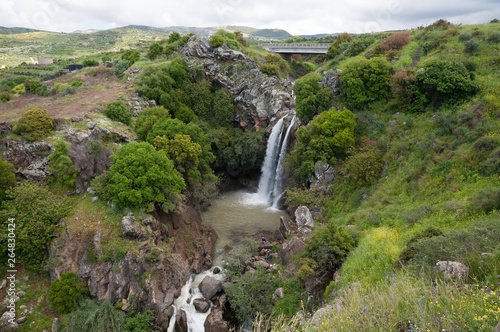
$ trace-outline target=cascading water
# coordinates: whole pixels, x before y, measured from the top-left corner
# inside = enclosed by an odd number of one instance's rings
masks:
[[[198,298],[204,298],[198,287],[202,280],[207,276],[209,276],[220,281],[224,281],[225,277],[224,273],[213,274],[213,268],[211,269],[191,277],[182,288],[180,296],[173,302],[174,313],[169,323],[168,332],[175,332],[175,327],[176,315],[179,310],[183,310],[186,312],[186,316],[188,328],[188,332],[196,332],[205,331],[204,324],[207,317],[211,313],[211,308],[205,313],[198,312],[194,306],[194,300]]]
[[[288,128],[284,137],[283,138],[284,119],[282,118],[276,123],[272,130],[267,144],[265,160],[261,170],[262,174],[259,183],[257,194],[260,199],[274,208],[278,208],[279,202],[283,194],[283,173],[282,163],[286,155],[287,143],[290,132],[295,120],[295,116],[294,116]]]
[[[269,137],[266,150],[266,154],[263,165],[261,169],[261,177],[260,179],[257,193],[259,197],[266,201],[268,204],[271,199],[271,196],[273,192],[276,168],[276,165],[278,161],[283,128],[283,118],[281,118],[274,126]]]
[[[284,193],[284,185],[283,181],[284,171],[282,164],[286,155],[286,152],[288,144],[288,138],[290,134],[292,128],[295,122],[295,115],[291,121],[286,132],[284,139],[282,144],[277,166],[276,167],[276,174],[274,183],[273,194],[273,198],[272,207],[277,209],[279,207],[279,203]]]

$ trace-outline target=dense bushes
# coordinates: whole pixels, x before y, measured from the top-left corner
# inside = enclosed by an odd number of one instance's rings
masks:
[[[340,77],[341,82],[349,103],[352,107],[361,108],[371,102],[382,99],[388,95],[390,91],[388,84],[391,77],[390,73],[391,65],[384,59],[377,57],[368,60],[365,58],[356,58],[347,63]]]
[[[154,60],[163,53],[163,47],[157,42],[153,42],[149,47],[147,55],[150,60]]]
[[[109,118],[114,121],[116,121],[129,125],[132,117],[132,114],[128,107],[121,101],[117,100],[118,101],[113,101],[109,103],[104,111],[104,115],[105,115]]]
[[[384,165],[381,152],[375,140],[364,139],[359,147],[353,148],[350,149],[350,155],[342,166],[342,168],[348,178],[348,182],[355,188],[359,188],[366,187],[374,183],[379,177]]]
[[[322,88],[319,83],[323,77],[317,73],[310,73],[295,81],[294,90],[296,98],[296,109],[297,115],[302,122],[306,123],[312,119],[316,115],[327,110],[331,107],[333,100],[333,91],[328,88]]]
[[[163,151],[158,151],[150,144],[145,142],[141,143],[133,142],[124,146],[117,150],[116,154],[112,156],[113,162],[109,171],[109,193],[113,198],[113,202],[121,207],[144,207],[149,208],[152,203],[159,203],[166,212],[176,209],[180,203],[181,199],[180,191],[186,187],[183,179],[174,168],[173,162],[169,160]]]
[[[1,219],[3,224],[2,229],[2,234],[8,230],[6,224],[8,218],[14,218],[16,225],[16,258],[27,267],[36,271],[40,271],[42,262],[47,257],[47,249],[54,237],[54,233],[58,226],[59,220],[67,215],[70,211],[71,207],[65,199],[60,199],[53,194],[45,187],[34,184],[30,182],[25,182],[7,192],[7,199],[2,204],[2,209],[0,212]],[[2,238],[2,254],[6,253],[7,245],[5,235]]]
[[[215,48],[219,47],[223,45],[225,41],[225,38],[220,35],[215,34],[210,38],[209,43],[210,47]]]
[[[354,143],[354,130],[356,125],[354,113],[346,109],[340,112],[333,108],[331,111],[323,112],[315,119],[311,121],[309,129],[304,126],[299,128],[296,133],[297,141],[296,145],[289,156],[286,157],[286,164],[287,168],[304,183],[308,182],[310,177],[314,171],[314,166],[317,161],[321,160],[335,166],[337,162],[336,158],[345,154]]]
[[[225,149],[223,158],[228,169],[244,173],[259,169],[260,166],[265,156],[266,140],[263,131],[259,132],[244,132],[238,131],[231,142],[230,147]]]
[[[60,140],[55,143],[54,146],[55,150],[49,157],[49,166],[48,170],[52,173],[52,183],[66,187],[70,189],[74,189],[77,173],[69,156],[69,149],[67,145],[64,141]]]
[[[143,111],[139,113],[135,123],[135,131],[142,140],[146,140],[148,134],[152,128],[155,123],[159,123],[170,118],[171,117],[169,111],[162,106],[155,107],[146,107]]]
[[[62,317],[60,331],[63,332],[121,332],[125,331],[125,315],[122,311],[115,308],[113,306],[110,302],[84,299],[76,311]]]
[[[85,59],[82,63],[83,67],[92,67],[99,66],[99,61],[91,59]]]
[[[17,134],[21,135],[25,138],[30,141],[34,141],[45,137],[49,135],[53,130],[54,120],[48,115],[47,111],[41,109],[35,108],[28,111],[21,116],[17,124],[14,126],[13,131]]]
[[[15,176],[13,172],[13,164],[9,163],[0,158],[0,204],[6,197],[6,191],[8,190],[16,184],[16,181]]]
[[[51,283],[48,296],[49,301],[52,307],[60,314],[68,313],[76,310],[78,301],[82,295],[87,293],[87,289],[86,284],[79,281],[75,272],[68,272],[61,275],[60,280],[55,280]]]
[[[265,58],[265,62],[261,65],[260,70],[264,73],[270,76],[275,75],[279,78],[287,77],[290,70],[288,63],[280,56],[276,54],[268,54]]]
[[[438,105],[447,100],[453,102],[457,102],[463,100],[472,95],[480,88],[472,79],[471,75],[465,67],[463,63],[452,61],[439,60],[430,63],[425,68],[425,70],[417,75],[419,81],[422,86],[422,90],[426,93],[427,97],[434,105]]]

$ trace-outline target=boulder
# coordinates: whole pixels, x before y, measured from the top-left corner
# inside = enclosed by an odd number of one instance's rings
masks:
[[[280,257],[282,262],[282,265],[287,265],[291,257],[294,255],[304,251],[305,247],[305,242],[300,239],[301,238],[295,237],[288,242],[288,243],[284,245],[280,253]]]
[[[255,261],[253,265],[254,267],[255,268],[260,267],[265,269],[269,269],[270,266],[271,265],[264,261],[256,261],[256,263]]]
[[[436,264],[438,272],[443,272],[444,274],[445,279],[452,278],[461,279],[459,280],[464,280],[468,277],[469,268],[463,264],[459,262],[451,261],[440,261]]]
[[[127,215],[122,218],[121,225],[121,229],[124,236],[133,239],[144,240],[148,237],[146,232],[142,230],[140,225],[136,222],[135,223],[135,219],[133,216]]]
[[[282,216],[280,216],[280,222],[279,231],[284,239],[286,239],[289,235],[291,232],[291,230],[289,222]]]
[[[222,309],[218,309],[220,310],[213,310],[208,316],[206,320],[204,325],[205,329],[205,332],[227,332],[228,330],[228,325],[226,321],[224,321],[223,317],[223,313]]]
[[[295,215],[296,223],[300,234],[307,234],[311,232],[314,226],[314,221],[311,213],[307,207],[305,206],[299,206],[295,212]]]
[[[337,173],[335,169],[331,167],[328,163],[322,161],[318,161],[315,165],[315,176],[318,182],[323,185],[327,185],[329,184],[336,179],[337,175]]]
[[[59,318],[55,317],[52,324],[51,328],[51,332],[57,332],[58,328],[58,319]]]
[[[212,299],[213,296],[217,293],[222,290],[222,283],[221,281],[216,279],[209,276],[206,276],[199,285],[199,288],[201,292],[206,299]]]
[[[175,318],[175,331],[178,332],[186,332],[188,331],[187,320],[186,312],[184,310],[180,310],[177,314]]]
[[[277,288],[273,294],[274,295],[279,299],[283,299],[285,295],[284,292],[284,288],[282,287],[278,288]]]
[[[205,313],[209,310],[210,306],[210,304],[207,300],[200,298],[198,298],[193,300],[193,304],[195,308],[198,312]]]
[[[500,332],[500,320],[497,325],[495,327],[493,331],[494,332]]]
[[[87,125],[88,129],[92,130],[97,124],[96,122],[88,122]]]
[[[320,323],[330,316],[330,312],[334,309],[333,308],[330,304],[326,306],[321,308],[316,311],[313,316],[311,320],[312,326],[314,327],[318,327],[322,324]]]
[[[341,92],[341,88],[340,79],[337,71],[332,69],[331,70],[327,72],[323,72],[322,80],[317,83],[324,88],[330,88],[336,95],[340,93]]]
[[[31,164],[22,171],[20,173],[29,180],[33,182],[44,184],[46,183],[46,177],[52,174],[48,171],[49,161],[48,157],[41,160],[36,161]]]

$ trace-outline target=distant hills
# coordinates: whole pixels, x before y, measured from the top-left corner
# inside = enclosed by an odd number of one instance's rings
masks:
[[[31,29],[30,28],[16,27],[8,28],[10,27],[4,27],[0,26],[0,34],[16,34],[34,32],[43,32],[43,30]]]

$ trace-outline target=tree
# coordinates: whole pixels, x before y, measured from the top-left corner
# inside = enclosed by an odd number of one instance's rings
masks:
[[[244,173],[258,170],[265,156],[266,142],[265,137],[263,132],[244,132],[238,131],[231,143],[230,147],[224,150],[224,160],[227,168],[236,171],[240,171]]]
[[[352,41],[353,39],[353,38],[349,33],[345,32],[337,36],[333,42],[331,46],[338,48],[339,48],[340,45],[344,43],[348,43]]]
[[[338,56],[340,53],[337,47],[331,45],[328,50],[326,54],[326,56],[328,59],[332,59]]]
[[[168,40],[168,44],[171,44],[176,42],[180,40],[181,38],[180,34],[177,32],[172,32],[169,36]]]
[[[77,171],[76,171],[72,161],[69,156],[69,149],[67,144],[64,141],[60,140],[54,144],[55,149],[53,153],[49,156],[49,166],[48,170],[52,173],[52,183],[64,186],[74,190],[77,175]]]
[[[216,126],[230,126],[232,122],[234,115],[236,111],[236,108],[233,102],[232,97],[230,93],[227,89],[221,89],[216,91],[213,100],[213,113]]]
[[[296,134],[297,142],[290,155],[285,159],[287,168],[304,183],[308,182],[310,177],[314,171],[314,166],[316,162],[321,160],[332,165],[336,165],[336,158],[345,154],[354,143],[354,130],[356,125],[354,113],[346,109],[340,112],[333,108],[332,110],[321,113],[318,117],[311,121],[309,128],[304,126],[300,127]]]
[[[125,321],[126,317],[125,313],[115,308],[112,303],[105,301],[101,301],[86,299],[84,299],[80,304],[77,310],[61,317],[61,325],[58,330],[62,332],[121,332],[125,331]]]
[[[16,184],[16,181],[15,176],[12,170],[13,170],[13,164],[7,162],[0,158],[0,204],[6,197],[6,192]]]
[[[83,67],[92,67],[99,66],[99,62],[98,60],[90,59],[85,59],[82,63]]]
[[[131,62],[131,64],[139,60],[140,56],[140,54],[139,52],[135,50],[130,49],[126,51],[125,52],[121,57],[122,60],[126,60]]]
[[[34,141],[43,138],[47,136],[52,132],[53,128],[54,122],[53,118],[48,115],[47,111],[37,108],[33,108],[25,113],[21,116],[18,122],[13,129],[14,133],[21,135],[29,141]]]
[[[322,88],[319,84],[322,78],[320,74],[316,73],[310,73],[295,81],[294,87],[294,93],[296,97],[296,109],[297,115],[302,122],[306,123],[312,119],[317,114],[329,109],[333,101],[333,91],[328,88]]]
[[[158,123],[171,118],[169,111],[162,106],[158,106],[154,107],[146,107],[143,111],[139,113],[135,123],[135,131],[139,136],[142,140],[146,140],[147,135],[152,128],[155,123]]]
[[[345,53],[348,56],[355,56],[364,51],[366,47],[365,43],[364,41],[360,39],[355,39],[357,40],[352,41],[347,49]]]
[[[109,103],[104,111],[104,115],[105,115],[109,118],[114,121],[116,121],[129,125],[132,117],[132,114],[128,107],[121,101],[117,100],[118,101],[113,101]]]
[[[210,47],[212,48],[216,48],[222,46],[226,40],[225,39],[225,38],[219,35],[215,34],[210,38],[209,43]]]
[[[117,150],[116,154],[112,156],[113,161],[109,171],[109,192],[113,198],[113,202],[121,207],[144,207],[149,208],[153,202],[161,205],[164,211],[168,212],[177,208],[181,201],[181,192],[185,187],[184,180],[174,168],[173,162],[167,158],[166,154],[162,151],[158,151],[150,144],[146,142],[141,143],[133,142],[123,146]]]
[[[163,53],[163,47],[157,42],[153,42],[149,47],[147,55],[150,60],[154,60],[160,55]]]
[[[360,188],[369,186],[378,179],[382,171],[384,164],[382,157],[383,157],[376,141],[368,139],[364,139],[359,147],[350,149],[351,154],[345,161],[342,167],[348,178],[349,183],[356,188]]]
[[[87,288],[85,283],[79,281],[76,273],[70,271],[61,275],[60,280],[55,280],[51,282],[48,297],[49,301],[58,314],[65,314],[76,310],[78,301],[82,295],[87,293]]]
[[[376,57],[369,60],[363,57],[355,58],[345,65],[344,71],[341,74],[340,79],[343,88],[347,96],[348,101],[351,106],[356,108],[360,108],[369,103],[378,100],[387,96],[390,92],[388,84],[391,78],[391,65],[384,59]]]
[[[0,219],[3,224],[0,238],[2,243],[2,251],[5,255],[7,251],[6,234],[8,218],[14,218],[16,225],[16,258],[28,268],[37,271],[41,271],[41,264],[48,254],[47,248],[54,238],[54,233],[58,226],[59,220],[64,217],[69,213],[71,208],[66,199],[59,198],[50,192],[47,187],[37,185],[28,181],[21,184],[7,191],[7,199],[2,202],[2,207],[0,213]]]

